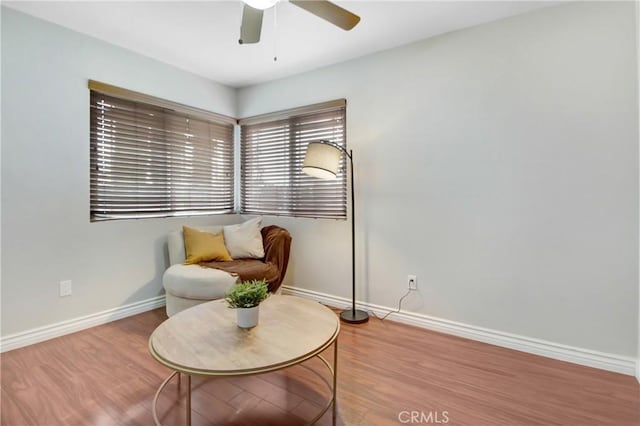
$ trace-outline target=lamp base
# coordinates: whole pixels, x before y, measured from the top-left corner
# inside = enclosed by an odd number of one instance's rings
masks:
[[[356,324],[364,323],[369,320],[369,316],[367,312],[360,310],[347,309],[349,310],[342,311],[340,315],[341,320],[347,323]]]

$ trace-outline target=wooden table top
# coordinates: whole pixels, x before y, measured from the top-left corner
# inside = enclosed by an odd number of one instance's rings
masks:
[[[165,321],[152,334],[149,341],[150,351],[153,357],[166,366],[184,373],[202,375],[238,375],[253,374],[275,370],[299,363],[320,353],[334,342],[340,330],[339,319],[333,311],[317,302],[292,296],[273,295],[260,304],[259,324],[251,329],[240,329],[236,323],[236,311],[227,307],[223,299],[201,304],[178,313]]]

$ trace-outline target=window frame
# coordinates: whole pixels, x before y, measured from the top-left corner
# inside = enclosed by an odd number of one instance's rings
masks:
[[[236,159],[235,138],[237,119],[95,81],[89,80],[90,136],[90,189],[89,216],[91,222],[115,220],[193,216],[235,213],[236,187],[235,163]],[[100,158],[104,169],[121,167],[124,160],[120,154],[115,155],[114,165],[104,166],[105,147],[115,147],[113,152],[126,146],[132,149],[140,149],[145,142],[137,140],[138,128],[144,128],[143,121],[147,118],[138,119],[136,110],[122,111],[127,115],[123,120],[135,136],[119,136],[112,129],[105,131],[105,124],[96,117],[98,108],[93,99],[108,98],[122,106],[137,106],[146,112],[155,111],[147,116],[158,115],[154,124],[164,123],[161,129],[153,126],[148,127],[148,145],[155,145],[147,151],[147,168],[130,167],[132,178],[115,178],[116,172],[100,172]],[[139,190],[140,175],[155,173],[157,182],[153,182],[151,187]],[[157,207],[144,207],[141,201],[146,197],[156,199]],[[152,157],[162,152],[166,154],[159,156],[170,165],[163,168]],[[120,180],[120,184],[106,190],[108,179]],[[223,188],[221,196],[211,189],[210,182]],[[133,210],[136,206],[140,209],[124,213],[125,203],[131,203]],[[217,171],[215,162],[221,162],[223,167]],[[187,130],[174,132],[184,124]],[[118,115],[115,108],[111,112],[112,118]],[[110,135],[110,140],[105,143],[105,134]],[[98,152],[98,144],[102,144],[102,152]],[[119,191],[129,196],[113,194]],[[165,192],[158,191],[164,184]],[[197,130],[190,130],[191,123]],[[171,157],[169,150],[177,155]],[[98,136],[100,127],[103,135]],[[184,133],[184,142],[180,139]]]
[[[316,104],[240,119],[240,155],[241,169],[240,173],[239,210],[241,214],[259,214],[279,216],[346,220],[348,211],[347,190],[347,159],[345,155],[341,156],[339,172],[335,180],[328,181],[305,175],[301,170],[306,146],[310,141],[327,140],[340,146],[347,152],[346,117],[346,99],[339,99],[332,101]],[[278,194],[270,196],[284,204],[276,206],[277,202],[266,201],[260,206],[256,192],[261,184],[254,174],[259,172],[259,167],[249,161],[248,157],[259,150],[260,136],[255,134],[251,135],[251,131],[258,133],[262,127],[266,136],[270,130],[275,132],[279,125],[282,134],[288,133],[288,136],[282,136],[278,139],[282,144],[279,149],[284,149],[288,158],[288,167],[268,165],[262,170],[286,180],[288,175],[288,196],[278,198]],[[318,125],[316,129],[311,123],[315,119],[320,120],[327,119],[327,125]],[[324,200],[328,203],[327,211],[317,209]],[[276,153],[278,148],[266,148],[267,153]],[[311,136],[305,136],[302,131],[309,127]],[[252,198],[250,203],[244,198],[250,193]],[[338,117],[331,126],[331,116]],[[250,167],[258,168],[258,170],[246,170]],[[309,188],[306,195],[302,188]],[[262,186],[268,186],[263,181]],[[280,159],[280,163],[287,160]]]

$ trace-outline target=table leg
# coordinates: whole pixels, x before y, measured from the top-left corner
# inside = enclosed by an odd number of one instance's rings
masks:
[[[187,426],[191,426],[191,375],[187,374],[186,376],[187,380],[186,386],[187,390],[186,401],[186,424]]]
[[[336,407],[337,401],[337,373],[338,351],[338,337],[334,342],[334,352],[333,375],[333,391],[332,424],[334,425],[336,424],[337,410],[337,405]]]
[[[180,377],[180,373],[177,371],[173,371],[162,383],[156,392],[153,399],[152,404],[152,413],[154,421],[156,426],[160,426],[161,424],[158,417],[157,412],[157,403],[161,392],[173,377],[177,375]],[[178,398],[179,396],[179,388],[178,390]]]

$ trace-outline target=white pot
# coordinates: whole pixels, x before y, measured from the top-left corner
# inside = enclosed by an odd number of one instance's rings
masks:
[[[243,328],[250,328],[254,327],[258,324],[259,314],[259,305],[251,308],[237,308],[237,323],[238,327]]]

